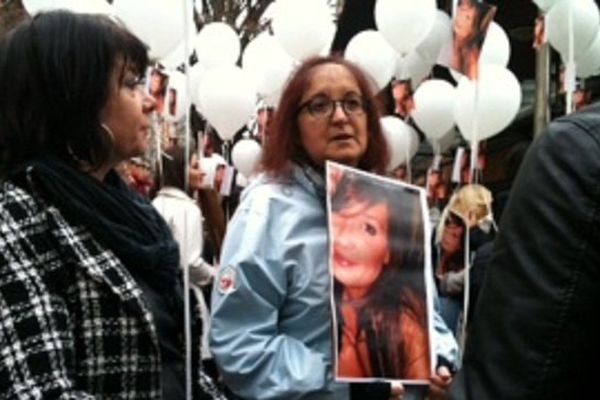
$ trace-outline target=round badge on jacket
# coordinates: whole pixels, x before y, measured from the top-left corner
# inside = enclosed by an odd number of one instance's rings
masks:
[[[236,269],[232,266],[226,266],[221,272],[219,276],[219,282],[218,287],[220,293],[225,295],[230,293],[235,290],[236,278]]]

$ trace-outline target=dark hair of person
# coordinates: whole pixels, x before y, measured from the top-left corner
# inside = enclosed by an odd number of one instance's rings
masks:
[[[0,139],[0,177],[4,176],[20,164],[43,155],[55,156],[74,166],[86,165],[94,170],[107,161],[112,143],[111,135],[101,127],[100,114],[107,102],[111,91],[110,85],[115,69],[120,68],[119,82],[123,85],[126,72],[130,71],[142,78],[148,63],[147,46],[120,24],[106,16],[71,13],[67,11],[53,11],[39,14],[32,19],[26,20],[5,36],[0,44]]]
[[[162,159],[162,173],[160,179],[160,187],[175,187],[185,192],[185,182],[186,166],[189,161],[190,157],[186,157],[186,152],[184,147],[180,146],[173,146],[163,152]]]
[[[460,241],[461,245],[458,250],[451,254],[445,254],[446,251],[440,246],[440,263],[437,267],[442,274],[446,273],[450,271],[458,271],[464,269],[464,244],[467,231],[464,220],[453,212],[449,211],[444,222],[444,230],[448,226],[457,227],[461,227]]]
[[[295,72],[288,82],[283,91],[280,102],[275,112],[272,123],[269,127],[268,139],[264,145],[263,155],[261,165],[263,170],[276,175],[284,175],[289,172],[291,167],[290,162],[301,163],[310,163],[310,159],[306,153],[301,143],[298,121],[298,108],[305,92],[308,88],[316,67],[327,64],[338,64],[349,70],[356,80],[362,95],[366,102],[367,131],[369,136],[366,153],[359,163],[358,168],[383,174],[389,158],[388,148],[380,124],[380,115],[377,102],[374,96],[369,79],[355,64],[336,56],[316,57],[306,60]]]
[[[398,328],[399,316],[401,312],[410,313],[421,325],[423,329],[427,329],[426,298],[424,270],[424,242],[423,217],[420,206],[420,195],[412,189],[400,187],[394,184],[376,181],[358,174],[346,172],[338,184],[331,203],[333,212],[341,210],[352,200],[374,205],[387,202],[390,213],[388,235],[391,253],[390,261],[383,269],[367,296],[365,304],[359,312],[359,326],[365,333],[369,349],[378,349],[369,353],[373,376],[395,378],[405,376],[404,368],[408,367],[408,362],[400,350],[404,347],[399,344],[406,340]],[[335,296],[339,305],[342,293],[342,284],[336,281],[334,286]]]

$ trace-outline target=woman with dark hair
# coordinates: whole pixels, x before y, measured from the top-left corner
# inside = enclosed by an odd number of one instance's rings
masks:
[[[489,231],[493,227],[492,198],[491,192],[483,186],[478,184],[471,184],[462,187],[454,193],[443,213],[436,232],[437,253],[434,257],[435,275],[440,296],[440,309],[442,316],[451,330],[456,331],[463,308],[463,300],[465,284],[465,268],[470,261],[465,256],[468,235],[468,248],[470,252],[475,252],[485,241],[489,241],[494,233]]]
[[[328,261],[328,234],[325,201],[325,161],[330,160],[367,171],[383,173],[389,156],[379,121],[379,113],[367,77],[353,64],[338,57],[318,57],[307,60],[298,67],[284,90],[265,144],[261,165],[264,172],[247,187],[228,228],[212,298],[212,315],[210,335],[211,350],[222,373],[224,381],[237,395],[247,399],[347,399],[349,394],[348,384],[334,382],[332,366],[330,279]],[[384,398],[390,398],[390,385],[386,384]],[[441,378],[433,384],[441,384]]]
[[[190,152],[187,158],[185,148],[178,146],[174,146],[163,152],[161,174],[159,181],[160,188],[152,202],[154,206],[165,220],[179,246],[180,258],[180,264],[187,267],[189,271],[190,282],[197,299],[203,325],[202,340],[202,357],[204,365],[209,368],[213,369],[211,362],[212,357],[208,348],[209,311],[204,298],[203,290],[210,285],[216,272],[216,268],[208,263],[203,258],[203,216],[198,204],[192,197],[193,193],[201,188],[205,174],[200,170],[197,155]],[[186,172],[188,177],[187,188],[185,180]]]
[[[420,205],[420,195],[417,190],[390,184],[347,171],[337,185],[331,201],[332,216],[333,272],[335,279],[335,297],[340,316],[340,346],[338,364],[338,376],[349,377],[426,380],[431,376],[425,280],[423,217]]]
[[[185,379],[186,354],[181,339],[183,331],[183,291],[179,275],[179,250],[165,222],[146,199],[129,189],[114,170],[120,162],[147,152],[154,99],[144,92],[143,76],[148,63],[147,47],[121,25],[108,17],[59,11],[39,14],[15,28],[0,44],[0,211],[0,245],[2,252],[0,259],[0,352],[0,392],[6,398],[61,398],[184,399],[188,382],[196,398],[223,398],[197,365],[193,363],[190,382]],[[191,357],[197,361],[199,350]]]

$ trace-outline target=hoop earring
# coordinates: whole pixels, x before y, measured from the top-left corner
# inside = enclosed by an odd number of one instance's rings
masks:
[[[112,130],[104,123],[101,123],[100,125],[101,127],[107,134],[110,138],[111,142],[115,143],[114,142],[114,134]]]

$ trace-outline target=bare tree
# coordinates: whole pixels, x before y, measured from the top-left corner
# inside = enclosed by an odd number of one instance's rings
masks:
[[[267,8],[274,0],[202,0],[203,8],[203,13],[200,19],[198,28],[201,28],[204,24],[218,21],[227,23],[237,31],[240,37],[242,48],[256,35],[266,28],[261,22],[261,18]]]

